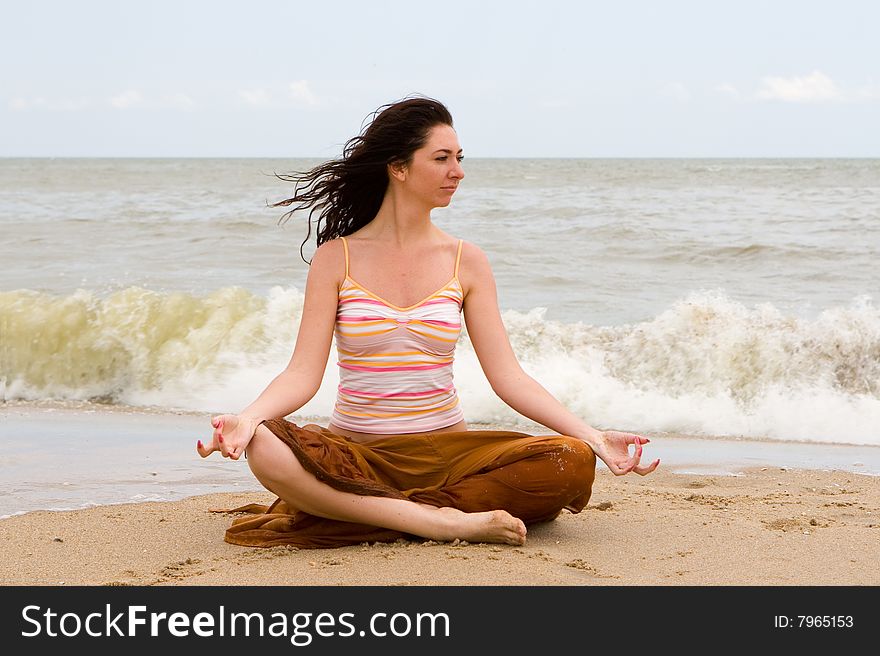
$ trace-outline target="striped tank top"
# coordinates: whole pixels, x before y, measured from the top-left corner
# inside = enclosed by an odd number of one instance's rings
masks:
[[[462,289],[458,276],[462,245],[459,241],[453,277],[446,285],[415,305],[403,308],[391,304],[356,282],[349,274],[349,251],[346,238],[342,237],[345,254],[345,278],[339,290],[335,331],[340,381],[332,421],[338,427],[353,431],[378,434],[393,434],[430,431],[453,425],[464,418],[453,382],[453,356],[461,330]]]

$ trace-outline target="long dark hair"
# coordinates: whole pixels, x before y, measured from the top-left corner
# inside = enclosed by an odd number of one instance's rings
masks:
[[[278,179],[295,184],[293,197],[269,205],[273,207],[296,205],[279,219],[279,223],[285,223],[295,212],[308,209],[308,232],[300,248],[301,256],[305,262],[303,248],[311,236],[312,218],[317,211],[317,245],[338,237],[353,233],[371,221],[376,215],[381,205],[389,182],[387,168],[389,164],[410,162],[414,152],[425,145],[430,130],[437,125],[453,125],[452,117],[448,109],[439,101],[423,96],[415,96],[384,105],[368,116],[360,134],[350,139],[345,145],[341,157],[324,163],[308,171],[288,174],[275,174]]]

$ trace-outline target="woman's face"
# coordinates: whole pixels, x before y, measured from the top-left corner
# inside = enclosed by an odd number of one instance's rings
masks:
[[[414,153],[411,162],[403,170],[402,184],[406,190],[431,207],[446,207],[464,176],[464,172],[461,166],[462,152],[455,130],[450,126],[441,124],[433,127],[430,131],[425,145]]]

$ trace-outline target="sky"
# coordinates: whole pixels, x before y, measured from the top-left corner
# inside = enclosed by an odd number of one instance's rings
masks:
[[[503,0],[391,1],[172,0],[126,1],[0,0],[0,157],[336,157],[375,108],[414,93],[438,98],[450,108],[466,156],[470,157],[880,157],[880,3],[874,0],[770,1]]]

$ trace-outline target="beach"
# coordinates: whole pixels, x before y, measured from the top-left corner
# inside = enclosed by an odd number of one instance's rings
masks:
[[[105,469],[117,470],[116,484],[102,484],[116,493],[97,506],[61,511],[32,510],[0,519],[0,541],[7,557],[0,562],[0,580],[5,585],[330,585],[561,585],[880,585],[880,480],[874,447],[825,445],[701,439],[667,435],[654,437],[644,453],[663,460],[659,469],[648,476],[613,476],[600,462],[589,506],[579,514],[564,512],[553,522],[531,526],[524,546],[432,542],[417,539],[330,549],[250,548],[224,543],[223,534],[235,515],[212,512],[252,503],[270,503],[274,497],[259,487],[243,462],[199,460],[179,427],[197,429],[204,417],[115,410],[103,412],[29,406],[5,411],[5,427],[28,425],[72,425],[71,417],[87,418],[95,436],[99,426],[137,445],[136,431],[143,431],[162,452],[181,450],[180,462],[145,462],[134,446],[116,453],[90,445]],[[91,486],[73,481],[63,494],[70,505],[82,504],[97,486],[97,476]],[[139,495],[138,466],[163,501],[118,502]],[[812,465],[813,449],[842,468]],[[209,483],[200,478],[199,466],[213,472]],[[186,495],[194,489],[216,489],[212,493]]]
[[[232,517],[210,511],[272,500],[268,493],[217,493],[175,501],[117,505],[62,512],[39,511],[0,520],[0,539],[7,557],[0,562],[0,579],[6,585],[292,585],[406,585],[546,585],[569,586],[608,585],[880,585],[880,478],[843,472],[762,468],[734,476],[705,476],[670,473],[661,469],[647,477],[616,477],[606,471],[598,473],[591,504],[579,514],[563,513],[556,521],[531,527],[524,546],[432,542],[417,540],[367,544],[333,549],[249,548],[227,544],[221,538]]]
[[[295,346],[314,237],[299,251],[307,230],[305,215],[279,225],[280,210],[269,206],[291,191],[271,173],[307,169],[319,159],[9,159],[0,162],[0,225],[12,238],[0,243],[0,450],[0,541],[7,549],[0,576],[3,585],[690,585],[877,585],[880,504],[880,312],[875,261],[880,237],[877,159],[467,159],[467,178],[452,204],[431,217],[439,228],[482,249],[493,267],[502,321],[520,366],[569,410],[597,428],[633,431],[651,438],[643,458],[662,462],[649,477],[615,477],[600,463],[589,508],[531,528],[525,546],[438,544],[415,541],[324,550],[258,549],[227,545],[222,535],[234,517],[209,511],[271,500],[242,461],[197,457],[195,443],[210,436],[209,416],[244,409],[286,365]],[[453,363],[455,385],[469,428],[551,434],[510,408],[493,392],[464,324]],[[339,385],[336,349],[332,347],[319,391],[289,419],[327,426]],[[218,257],[243,244],[252,257]]]

